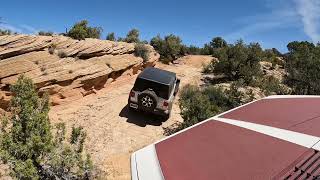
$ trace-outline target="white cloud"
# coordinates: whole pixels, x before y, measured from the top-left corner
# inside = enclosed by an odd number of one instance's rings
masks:
[[[272,29],[278,29],[297,26],[296,25],[297,21],[295,17],[296,17],[296,14],[291,11],[287,10],[282,10],[284,11],[274,11],[270,13],[266,14],[262,14],[245,18],[239,21],[243,24],[245,25],[243,26],[237,30],[231,33],[226,35],[226,38],[232,39],[245,38],[250,35],[253,35],[259,33],[266,32]]]
[[[291,0],[276,0],[278,1],[272,0],[266,0],[266,6],[269,10],[269,12],[265,13],[256,14],[252,16],[244,17],[239,18],[241,19],[236,19],[235,22],[238,23],[240,28],[233,32],[224,36],[228,39],[234,40],[241,38],[246,38],[247,36],[261,33],[266,32],[273,29],[278,29],[292,27],[297,27],[299,23],[299,17]]]
[[[318,0],[295,0],[297,9],[297,11],[301,17],[301,20],[303,24],[304,30],[304,31],[311,39],[314,43],[320,42],[320,16],[320,1]]]
[[[19,33],[20,34],[34,34],[38,33],[39,30],[31,26],[24,24],[18,24],[18,25],[10,23],[6,21],[4,21],[2,20],[0,24],[0,29],[10,30],[10,31]]]
[[[242,17],[235,21],[241,24],[239,29],[231,33],[226,35],[226,38],[233,39],[245,38],[250,35],[262,33],[272,29],[291,28],[291,27],[303,29],[304,33],[315,43],[320,42],[320,0],[265,0],[265,4],[269,11],[268,13],[262,13],[247,17]]]
[[[23,30],[15,26],[5,23],[1,23],[0,25],[0,29],[2,29],[9,30],[13,32],[22,33],[23,31]]]
[[[20,25],[21,29],[22,27],[24,31],[25,32],[29,34],[36,34],[40,31],[39,30],[31,26],[23,24],[24,25]]]

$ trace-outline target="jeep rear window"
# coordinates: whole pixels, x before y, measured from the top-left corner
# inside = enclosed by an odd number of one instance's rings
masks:
[[[162,84],[154,82],[149,80],[138,78],[137,79],[133,88],[134,91],[138,91],[141,92],[145,90],[150,88],[151,89],[156,93],[158,97],[160,97],[164,99],[168,99],[169,97],[169,86],[167,85]]]

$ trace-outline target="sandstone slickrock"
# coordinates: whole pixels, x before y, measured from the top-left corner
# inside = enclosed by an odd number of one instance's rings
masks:
[[[261,69],[263,72],[265,76],[272,76],[277,79],[281,82],[282,82],[284,77],[285,77],[286,73],[286,70],[285,72],[284,68],[277,64],[273,66],[274,65],[270,62],[264,61],[260,61],[262,62],[259,62]]]
[[[159,54],[154,50],[152,46],[146,45],[149,51],[149,59],[145,62],[139,57],[134,56],[134,50],[135,44],[131,43],[94,39],[76,40],[63,36],[45,36],[23,35],[6,35],[0,37],[0,108],[6,109],[10,99],[9,86],[16,82],[17,78],[22,74],[32,79],[42,93],[46,91],[51,95],[52,104],[59,104],[77,99],[103,88],[110,82],[110,77],[114,80],[123,75],[132,75],[137,73],[143,68],[147,66],[153,66],[155,62],[159,59]]]

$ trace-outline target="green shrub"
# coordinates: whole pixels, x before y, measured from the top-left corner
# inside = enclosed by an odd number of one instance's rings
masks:
[[[271,48],[273,49],[268,49],[264,50],[263,55],[264,57],[269,58],[278,57],[282,57],[283,56],[281,52],[280,52],[275,48]]]
[[[140,57],[142,58],[144,62],[147,62],[149,58],[149,52],[148,47],[144,44],[138,43],[136,44],[135,45],[135,56]]]
[[[219,112],[219,108],[216,106],[211,105],[210,101],[208,97],[208,96],[198,93],[193,93],[194,96],[190,97],[188,100],[184,100],[181,104],[182,111],[181,114],[184,120],[183,126],[185,127],[189,127],[189,126],[206,119],[212,116],[218,112]]]
[[[214,37],[210,43],[211,48],[215,49],[220,48],[224,48],[228,46],[227,42],[222,38],[220,37],[215,37],[215,39]]]
[[[226,41],[222,38],[220,37],[216,37],[212,39],[211,42],[204,44],[204,47],[202,48],[197,48],[195,49],[190,47],[190,51],[193,52],[195,52],[195,54],[210,55],[218,56],[217,55],[216,53],[220,50],[228,47],[228,45]],[[190,53],[192,54],[194,53]]]
[[[71,136],[69,141],[66,140],[65,132],[66,134],[65,126],[62,122],[56,125],[56,133],[55,137],[53,141],[53,149],[48,155],[44,157],[43,164],[43,168],[42,172],[43,172],[42,178],[47,179],[52,179],[56,178],[65,179],[88,179],[94,176],[93,171],[93,165],[89,154],[83,153],[83,145],[86,137],[86,133],[84,132],[82,127],[73,127]],[[76,135],[74,135],[74,131],[78,131]]]
[[[88,22],[87,20],[83,20],[77,23],[67,32],[67,36],[68,36],[74,39],[82,40],[86,38],[94,38],[99,39],[103,30],[102,29],[101,27],[92,27],[88,26]]]
[[[10,30],[5,30],[7,29],[4,30],[0,29],[0,36],[5,35],[11,35],[14,33]]]
[[[249,45],[244,44],[244,42],[240,40],[234,45],[219,49],[216,53],[216,57],[220,60],[214,65],[214,73],[220,74],[224,74],[230,79],[228,80],[234,81],[239,79],[243,79],[246,85],[250,85],[254,83],[255,80],[261,77],[262,73],[260,67],[259,60],[260,62],[263,53],[262,49],[258,43],[252,43]]]
[[[91,176],[92,164],[89,158],[83,156],[85,156],[80,149],[79,145],[64,142],[64,135],[57,135],[54,139],[51,133],[51,128],[48,115],[49,109],[49,102],[47,94],[43,98],[39,98],[35,86],[30,79],[20,76],[16,84],[10,88],[14,96],[11,100],[11,105],[10,109],[12,114],[9,119],[7,118],[3,119],[1,124],[0,141],[0,158],[3,163],[9,165],[11,172],[11,176],[16,179],[83,179]],[[64,126],[60,125],[57,133],[64,133]]]
[[[284,61],[280,59],[284,56],[275,48],[271,48],[273,49],[268,49],[264,50],[263,55],[264,60],[265,60],[272,63],[272,67],[276,67],[274,66],[278,65],[282,67],[284,66]]]
[[[215,105],[219,107],[219,113],[240,105],[241,99],[243,95],[242,93],[238,91],[238,87],[231,85],[231,86],[230,90],[223,90],[222,88],[218,88],[213,86],[210,86],[202,90],[203,94],[204,94],[209,97],[210,102],[215,104]]]
[[[157,35],[157,36],[152,38],[150,42],[150,45],[153,46],[156,51],[160,54],[160,58],[163,59],[164,59],[165,56],[166,58],[165,49],[165,44],[164,40],[159,36],[161,35]]]
[[[267,76],[263,78],[262,77],[261,81],[258,86],[264,91],[265,95],[283,95],[290,94],[290,91],[289,91],[283,86],[279,80],[272,76]]]
[[[117,41],[122,42],[126,41],[125,40],[125,38],[119,37]]]
[[[320,48],[319,44],[317,45],[305,41],[303,42],[295,42],[288,43],[288,48],[289,52],[286,58],[286,63],[285,68],[288,73],[286,80],[286,82],[289,86],[293,88],[293,94],[305,94],[320,95],[320,81],[319,83],[320,75]]]
[[[204,55],[212,55],[213,54],[213,50],[210,46],[209,44],[204,44],[204,46],[201,50],[201,54]]]
[[[212,53],[213,49],[207,44],[205,44],[204,47],[199,47],[192,45],[189,46],[183,45],[182,46],[180,54],[180,55],[184,56],[182,55],[212,55]]]
[[[181,115],[184,120],[182,123],[176,124],[175,123],[174,127],[165,128],[165,135],[169,135],[207,119],[217,114],[230,109],[239,105],[240,103],[239,97],[238,97],[230,91],[224,91],[220,88],[210,86],[202,90],[195,86],[187,85],[181,91],[180,95],[179,104],[181,111]]]
[[[180,53],[183,55],[186,54],[195,55],[199,55],[203,52],[201,52],[202,49],[198,47],[191,45],[191,46],[184,48],[186,49],[185,52]]]
[[[116,41],[115,33],[113,32],[109,33],[108,32],[106,39],[106,40],[115,41]]]
[[[150,43],[160,55],[160,60],[165,63],[167,63],[171,62],[181,56],[184,55],[183,50],[184,45],[183,47],[180,37],[179,37],[172,34],[171,35],[165,36],[163,40],[159,35],[151,39]]]
[[[270,59],[269,58],[269,62],[273,63],[272,64],[272,68],[274,69],[277,65],[281,67],[284,67],[285,63],[283,59],[281,58],[283,57],[274,57]]]
[[[144,44],[148,44],[150,43],[146,40],[141,41],[140,43]]]
[[[212,116],[218,112],[219,112],[219,107],[215,106],[210,102],[210,98],[206,94],[202,93],[200,89],[194,86],[185,86],[181,91],[180,97],[179,101],[181,110],[181,115],[185,121],[182,123],[183,127],[188,127],[196,123],[206,119]]]
[[[24,77],[20,76],[16,84],[10,88],[12,92],[15,96],[11,99],[11,111],[12,115],[10,121],[6,120],[2,122],[2,130],[0,138],[1,149],[0,154],[1,160],[5,163],[11,166],[12,175],[18,179],[22,178],[33,179],[39,177],[37,170],[41,163],[40,159],[43,154],[50,152],[52,145],[52,136],[50,130],[50,125],[48,116],[49,106],[47,97],[40,99],[35,91],[35,87],[31,80]]]
[[[139,35],[139,30],[135,29],[133,29],[129,31],[125,39],[124,40],[125,42],[132,43],[138,43],[140,42]]]
[[[213,106],[210,101],[208,96],[202,94],[200,90],[196,86],[192,86],[188,85],[182,89],[180,95],[179,104],[181,111],[181,115],[184,120],[182,123],[177,123],[172,126],[165,128],[164,129],[164,134],[166,135],[170,135],[175,133],[181,130],[191,126],[208,118],[212,116],[218,112],[219,110],[217,106]]]
[[[38,35],[43,36],[53,36],[54,33],[49,31],[45,32],[47,31],[40,31],[39,30]]]

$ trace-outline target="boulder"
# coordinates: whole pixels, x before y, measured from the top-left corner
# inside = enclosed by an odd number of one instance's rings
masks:
[[[276,64],[274,65],[270,62],[265,61],[261,61],[260,63],[259,61],[261,69],[265,77],[266,76],[272,76],[277,79],[281,82],[282,82],[286,74],[286,73],[285,69],[280,66],[281,65]]]

